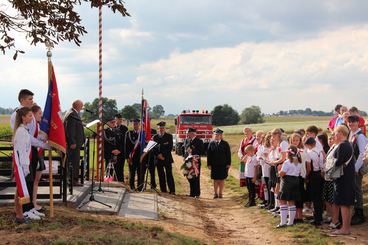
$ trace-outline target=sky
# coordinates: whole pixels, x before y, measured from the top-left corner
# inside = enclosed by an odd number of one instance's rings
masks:
[[[142,88],[150,106],[161,104],[167,113],[177,114],[184,109],[212,109],[217,105],[228,104],[240,113],[243,109],[252,105],[260,106],[263,113],[272,113],[282,110],[311,108],[315,110],[331,111],[336,104],[356,106],[361,110],[368,111],[367,97],[368,59],[368,1],[362,0],[283,0],[277,1],[255,0],[200,0],[126,0],[125,5],[132,17],[121,17],[105,7],[103,13],[103,96],[116,100],[119,108],[139,102]],[[70,43],[61,43],[52,50],[54,67],[58,84],[62,109],[67,110],[75,98],[91,103],[98,95],[98,10],[90,8],[88,4],[77,8],[89,33],[81,37],[82,43],[80,47]],[[47,88],[47,63],[46,50],[43,45],[33,46],[23,36],[17,35],[17,47],[27,52],[13,61],[13,51],[0,56],[0,107],[13,108],[18,105],[17,96],[20,89],[27,88],[35,92],[35,101],[41,105],[45,103]]]

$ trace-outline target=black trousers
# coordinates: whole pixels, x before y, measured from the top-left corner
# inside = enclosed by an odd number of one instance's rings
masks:
[[[140,178],[141,178],[140,182],[144,184],[147,173],[148,174],[150,175],[150,187],[155,189],[157,186],[155,176],[155,166],[154,155],[150,153],[148,153],[147,157],[145,157],[142,163],[141,173]],[[142,185],[137,188],[141,191],[143,187],[143,185]],[[148,168],[148,172],[147,171]]]
[[[312,171],[310,175],[310,196],[313,203],[314,211],[313,216],[314,214],[314,220],[317,222],[322,222],[323,206],[323,187],[324,181],[321,175],[321,171]]]
[[[33,191],[34,179],[32,175],[33,174],[28,174],[25,178],[28,191],[30,199],[30,202],[22,205],[23,211],[24,212],[26,212],[34,208],[33,201]]]
[[[255,183],[252,182],[252,178],[247,177],[246,180],[248,192],[248,198],[249,202],[255,202],[256,192],[255,187]]]
[[[198,176],[193,178],[189,180],[188,178],[188,180],[190,187],[190,196],[193,197],[197,197],[195,196],[199,197],[200,195],[200,165],[199,168],[199,172]]]
[[[158,160],[156,164],[157,166],[157,168],[159,179],[160,188],[161,192],[167,192],[166,182],[167,180],[167,183],[170,193],[175,193],[175,184],[172,172],[172,163],[170,163],[163,161]]]
[[[124,182],[124,171],[125,159],[123,155],[122,154],[118,154],[120,155],[117,155],[117,161],[115,165],[114,166],[116,174],[117,181],[122,182]]]
[[[69,168],[72,174],[72,179],[73,183],[78,182],[80,169],[80,147],[77,146],[75,149],[70,149],[68,146],[67,155],[67,161],[69,165],[70,168]]]
[[[137,175],[138,187],[142,186],[141,178],[140,177],[141,173],[141,169],[139,161],[134,161],[134,159],[131,165],[129,165],[129,182],[131,190],[135,190],[136,189],[135,184],[135,179]]]

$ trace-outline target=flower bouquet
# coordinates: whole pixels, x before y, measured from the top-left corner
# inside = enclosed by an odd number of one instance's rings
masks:
[[[181,167],[181,168],[183,175],[189,180],[199,176],[199,168],[198,164],[200,156],[198,155],[189,155],[184,161],[184,162]]]

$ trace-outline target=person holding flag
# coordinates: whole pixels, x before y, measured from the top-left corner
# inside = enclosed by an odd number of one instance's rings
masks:
[[[162,121],[157,124],[158,128],[158,132],[153,138],[153,142],[154,140],[157,144],[154,150],[156,157],[156,164],[159,177],[159,181],[160,187],[161,192],[167,192],[166,181],[169,188],[169,193],[175,195],[175,184],[172,172],[172,168],[173,158],[171,153],[173,148],[173,136],[165,131],[166,122]]]
[[[30,111],[33,104],[33,97],[34,93],[27,89],[21,89],[18,95],[18,100],[20,104],[18,108],[12,113],[10,120],[10,127],[15,131],[16,121],[17,115],[19,110],[23,108],[28,108]],[[27,128],[32,146],[37,148],[37,147],[45,149],[50,149],[49,145],[40,140],[35,137],[37,126],[36,119],[31,112],[32,116],[30,122],[27,122],[26,126]],[[24,217],[35,220],[40,220],[40,216],[44,216],[34,209],[34,206],[31,197],[30,201],[23,205]],[[32,198],[33,192],[33,184],[35,172],[34,174],[31,167],[29,174],[30,173],[29,177],[27,179],[27,184],[28,188],[26,187],[28,193]],[[21,190],[20,181],[17,186],[17,193],[25,192]],[[16,162],[13,161],[13,165],[16,165]],[[28,155],[29,160],[32,158]],[[17,179],[16,173],[14,173],[16,177]]]
[[[133,130],[129,130],[126,134],[125,138],[126,156],[127,161],[129,165],[129,182],[131,191],[135,191],[136,190],[135,185],[135,177],[137,174],[138,183],[138,187],[142,185],[140,176],[141,172],[140,163],[141,150],[140,139],[140,120],[138,119],[134,119],[133,122]]]

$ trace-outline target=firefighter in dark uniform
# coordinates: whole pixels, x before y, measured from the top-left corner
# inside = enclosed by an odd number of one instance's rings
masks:
[[[198,198],[200,195],[200,175],[201,161],[200,156],[203,154],[204,150],[204,146],[203,141],[196,137],[196,129],[192,128],[189,128],[187,132],[187,137],[184,142],[183,145],[184,158],[185,160],[188,156],[193,155],[191,156],[198,155],[199,157],[198,164],[198,168],[199,172],[198,176],[191,179],[188,179],[190,186],[190,197],[194,197]]]
[[[116,138],[117,144],[119,148],[120,153],[117,156],[117,162],[115,166],[116,176],[117,176],[117,180],[121,182],[124,182],[124,175],[125,155],[125,136],[128,129],[125,125],[122,124],[123,120],[123,119],[121,114],[117,114],[116,116],[115,114],[116,126],[116,132],[117,136]]]
[[[136,190],[135,185],[135,176],[137,176],[138,182],[138,187],[142,185],[140,175],[141,170],[140,159],[141,151],[139,143],[140,124],[140,120],[139,119],[135,119],[134,121],[133,119],[133,130],[129,130],[126,134],[125,139],[125,146],[126,158],[129,165],[129,181],[130,187],[132,191]]]
[[[117,138],[116,121],[114,118],[109,118],[107,122],[108,127],[104,129],[104,154],[105,164],[105,168],[106,170],[108,165],[111,161],[114,165],[114,169],[115,168],[117,160],[117,156],[122,153],[121,152],[119,147]],[[111,168],[110,171],[107,175],[113,176],[113,172]]]
[[[165,127],[166,123],[162,121],[157,124],[158,126],[158,132],[153,138],[154,141],[158,143],[154,150],[156,157],[156,163],[159,179],[160,188],[161,192],[167,192],[166,181],[169,188],[169,193],[175,195],[175,184],[172,172],[172,168],[173,158],[171,154],[173,147],[173,137],[171,134],[167,133]]]
[[[152,150],[148,152],[148,153],[144,158],[142,161],[141,166],[142,166],[141,173],[141,183],[144,183],[145,179],[145,174],[147,174],[149,173],[146,173],[147,167],[149,172],[150,178],[150,188],[152,189],[156,189],[157,186],[155,176],[155,156],[153,151]],[[156,136],[157,132],[155,129],[151,129],[151,139],[155,134]],[[138,187],[139,191],[142,191],[142,188],[144,184],[142,184],[142,187]],[[147,141],[146,144],[148,143]]]

